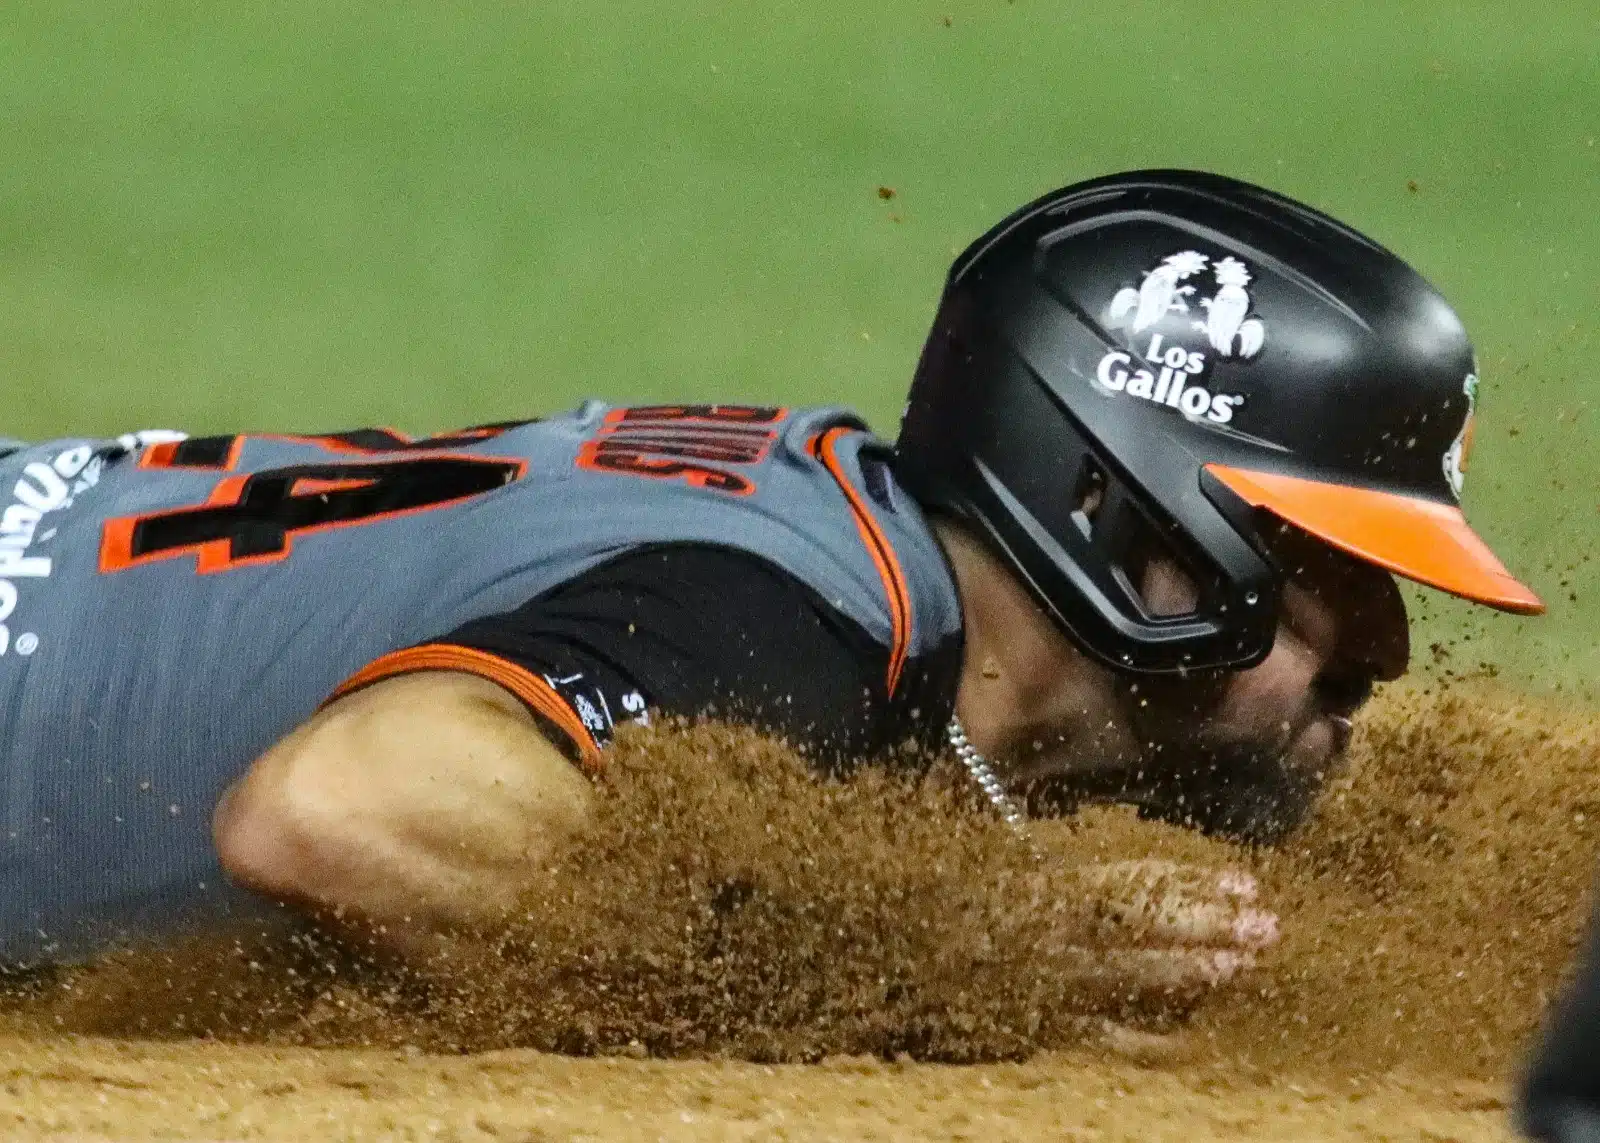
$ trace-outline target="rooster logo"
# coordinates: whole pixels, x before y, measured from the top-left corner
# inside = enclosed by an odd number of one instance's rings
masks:
[[[1106,320],[1110,327],[1138,333],[1154,325],[1173,312],[1189,313],[1186,298],[1195,294],[1195,286],[1179,284],[1204,270],[1209,262],[1207,256],[1191,250],[1169,256],[1155,269],[1146,274],[1139,289],[1124,288],[1115,295],[1107,311]]]
[[[1207,313],[1207,320],[1193,322],[1195,329],[1205,332],[1212,347],[1225,357],[1232,357],[1236,351],[1241,358],[1248,360],[1259,354],[1265,340],[1265,326],[1259,319],[1247,317],[1251,306],[1251,300],[1245,288],[1252,278],[1244,262],[1227,256],[1216,263],[1213,270],[1219,291],[1211,298],[1202,299],[1199,304]]]

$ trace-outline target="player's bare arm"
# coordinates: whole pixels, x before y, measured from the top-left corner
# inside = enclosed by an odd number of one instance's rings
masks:
[[[427,953],[434,934],[493,929],[560,864],[563,847],[582,843],[595,793],[592,783],[546,737],[514,693],[464,673],[432,671],[400,676],[339,699],[269,751],[225,793],[214,816],[213,831],[224,870],[242,886],[352,930],[400,954]],[[1192,996],[1229,979],[1276,939],[1275,920],[1257,905],[1253,881],[1243,874],[1145,861],[1076,869],[1043,869],[1036,890],[1043,901],[1072,896],[1105,925],[1058,952],[1061,973],[1082,975],[1082,991]]]
[[[264,754],[221,798],[212,827],[224,870],[242,885],[276,899],[361,926],[402,948],[428,932],[495,925],[563,850],[581,838],[593,796],[589,780],[544,737],[521,701],[494,683],[462,673],[422,672],[386,680],[336,701]]]

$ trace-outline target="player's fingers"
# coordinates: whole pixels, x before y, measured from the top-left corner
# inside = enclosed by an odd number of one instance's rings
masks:
[[[1280,936],[1277,915],[1252,903],[1258,890],[1253,878],[1236,870],[1214,870],[1155,860],[1142,860],[1083,867],[1073,870],[1071,879],[1064,885],[1058,874],[1041,873],[1033,888],[1040,906],[1059,911],[1081,909],[1090,934],[1105,947],[1137,947],[1190,946],[1259,951],[1274,945]]]
[[[1140,885],[1152,885],[1179,874],[1184,867],[1175,862],[1153,859],[1141,859],[1088,864],[1078,867],[1074,873],[1087,885],[1101,887]]]
[[[1218,872],[1155,862],[1138,862],[1087,871],[1092,891],[1100,895],[1098,905],[1101,916],[1115,925],[1120,936],[1136,943],[1229,946],[1256,950],[1271,946],[1278,938],[1278,923],[1275,914],[1249,904],[1255,889],[1253,880],[1240,884],[1234,871]]]
[[[1259,950],[1269,947],[1278,940],[1278,920],[1272,912],[1241,905],[1190,900],[1174,894],[1157,900],[1147,898],[1136,902],[1112,903],[1106,913],[1131,941],[1158,945],[1203,946]]]
[[[1157,941],[1178,945],[1212,946],[1256,950],[1270,947],[1277,940],[1277,917],[1264,910],[1223,905],[1169,900],[1161,903],[1150,924],[1152,935]]]
[[[1255,967],[1253,954],[1223,949],[1187,950],[1140,950],[1113,952],[1107,954],[1110,965],[1128,979],[1131,988],[1143,993],[1188,995],[1222,986],[1234,980],[1239,974]]]
[[[1199,897],[1217,897],[1244,902],[1253,902],[1259,895],[1258,882],[1249,873],[1233,868],[1219,870],[1154,859],[1142,859],[1085,866],[1077,870],[1080,880],[1087,886],[1105,889],[1121,889],[1127,893],[1153,893],[1184,892]]]
[[[1219,988],[1227,986],[1256,965],[1250,953],[1215,949],[1093,951],[1080,948],[1062,949],[1063,983],[1068,990],[1065,1002],[1081,1011],[1108,1011],[1131,1005],[1188,1006]]]
[[[1255,877],[1242,871],[1233,869],[1225,869],[1218,874],[1217,883],[1219,891],[1226,896],[1244,902],[1254,902],[1259,894],[1259,887]]]
[[[1281,935],[1278,915],[1268,910],[1252,909],[1243,909],[1235,919],[1232,928],[1234,944],[1253,951],[1262,951],[1278,943]]]

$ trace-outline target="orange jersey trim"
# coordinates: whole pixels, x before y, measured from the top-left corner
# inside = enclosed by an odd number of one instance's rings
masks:
[[[186,440],[160,442],[146,447],[140,455],[136,466],[141,469],[151,469],[180,467],[187,470],[203,471],[232,471],[236,465],[245,439],[244,435],[234,435],[221,465],[176,464],[175,460],[178,449]]]
[[[582,768],[589,773],[599,773],[603,768],[603,757],[598,743],[576,713],[545,679],[527,669],[492,654],[458,645],[440,643],[403,649],[382,656],[351,676],[334,691],[328,701],[332,702],[368,685],[403,674],[433,670],[458,671],[486,679],[509,691],[560,730],[578,751]]]
[[[863,497],[850,482],[836,453],[836,442],[842,435],[856,430],[841,426],[827,430],[812,439],[809,445],[811,453],[825,466],[847,498],[864,545],[873,559],[882,580],[891,615],[892,639],[886,682],[888,694],[892,697],[900,680],[908,654],[911,632],[911,610],[910,595],[902,568],[890,543]]]

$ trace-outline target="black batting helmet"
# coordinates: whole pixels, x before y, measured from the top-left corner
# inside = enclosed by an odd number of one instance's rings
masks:
[[[1140,673],[1254,665],[1273,646],[1281,575],[1257,536],[1257,511],[1262,509],[1344,551],[1403,576],[1500,609],[1532,615],[1544,609],[1537,596],[1513,578],[1467,524],[1458,504],[1478,388],[1473,353],[1460,320],[1443,298],[1401,259],[1327,216],[1272,192],[1208,173],[1152,171],[1111,176],[1059,190],[1021,209],[973,244],[954,264],[911,390],[895,454],[898,477],[927,506],[955,514],[977,529],[1081,647],[1111,667]],[[1199,602],[1185,615],[1154,614],[1141,594],[1138,561],[1154,544],[1178,561],[1196,584]]]

